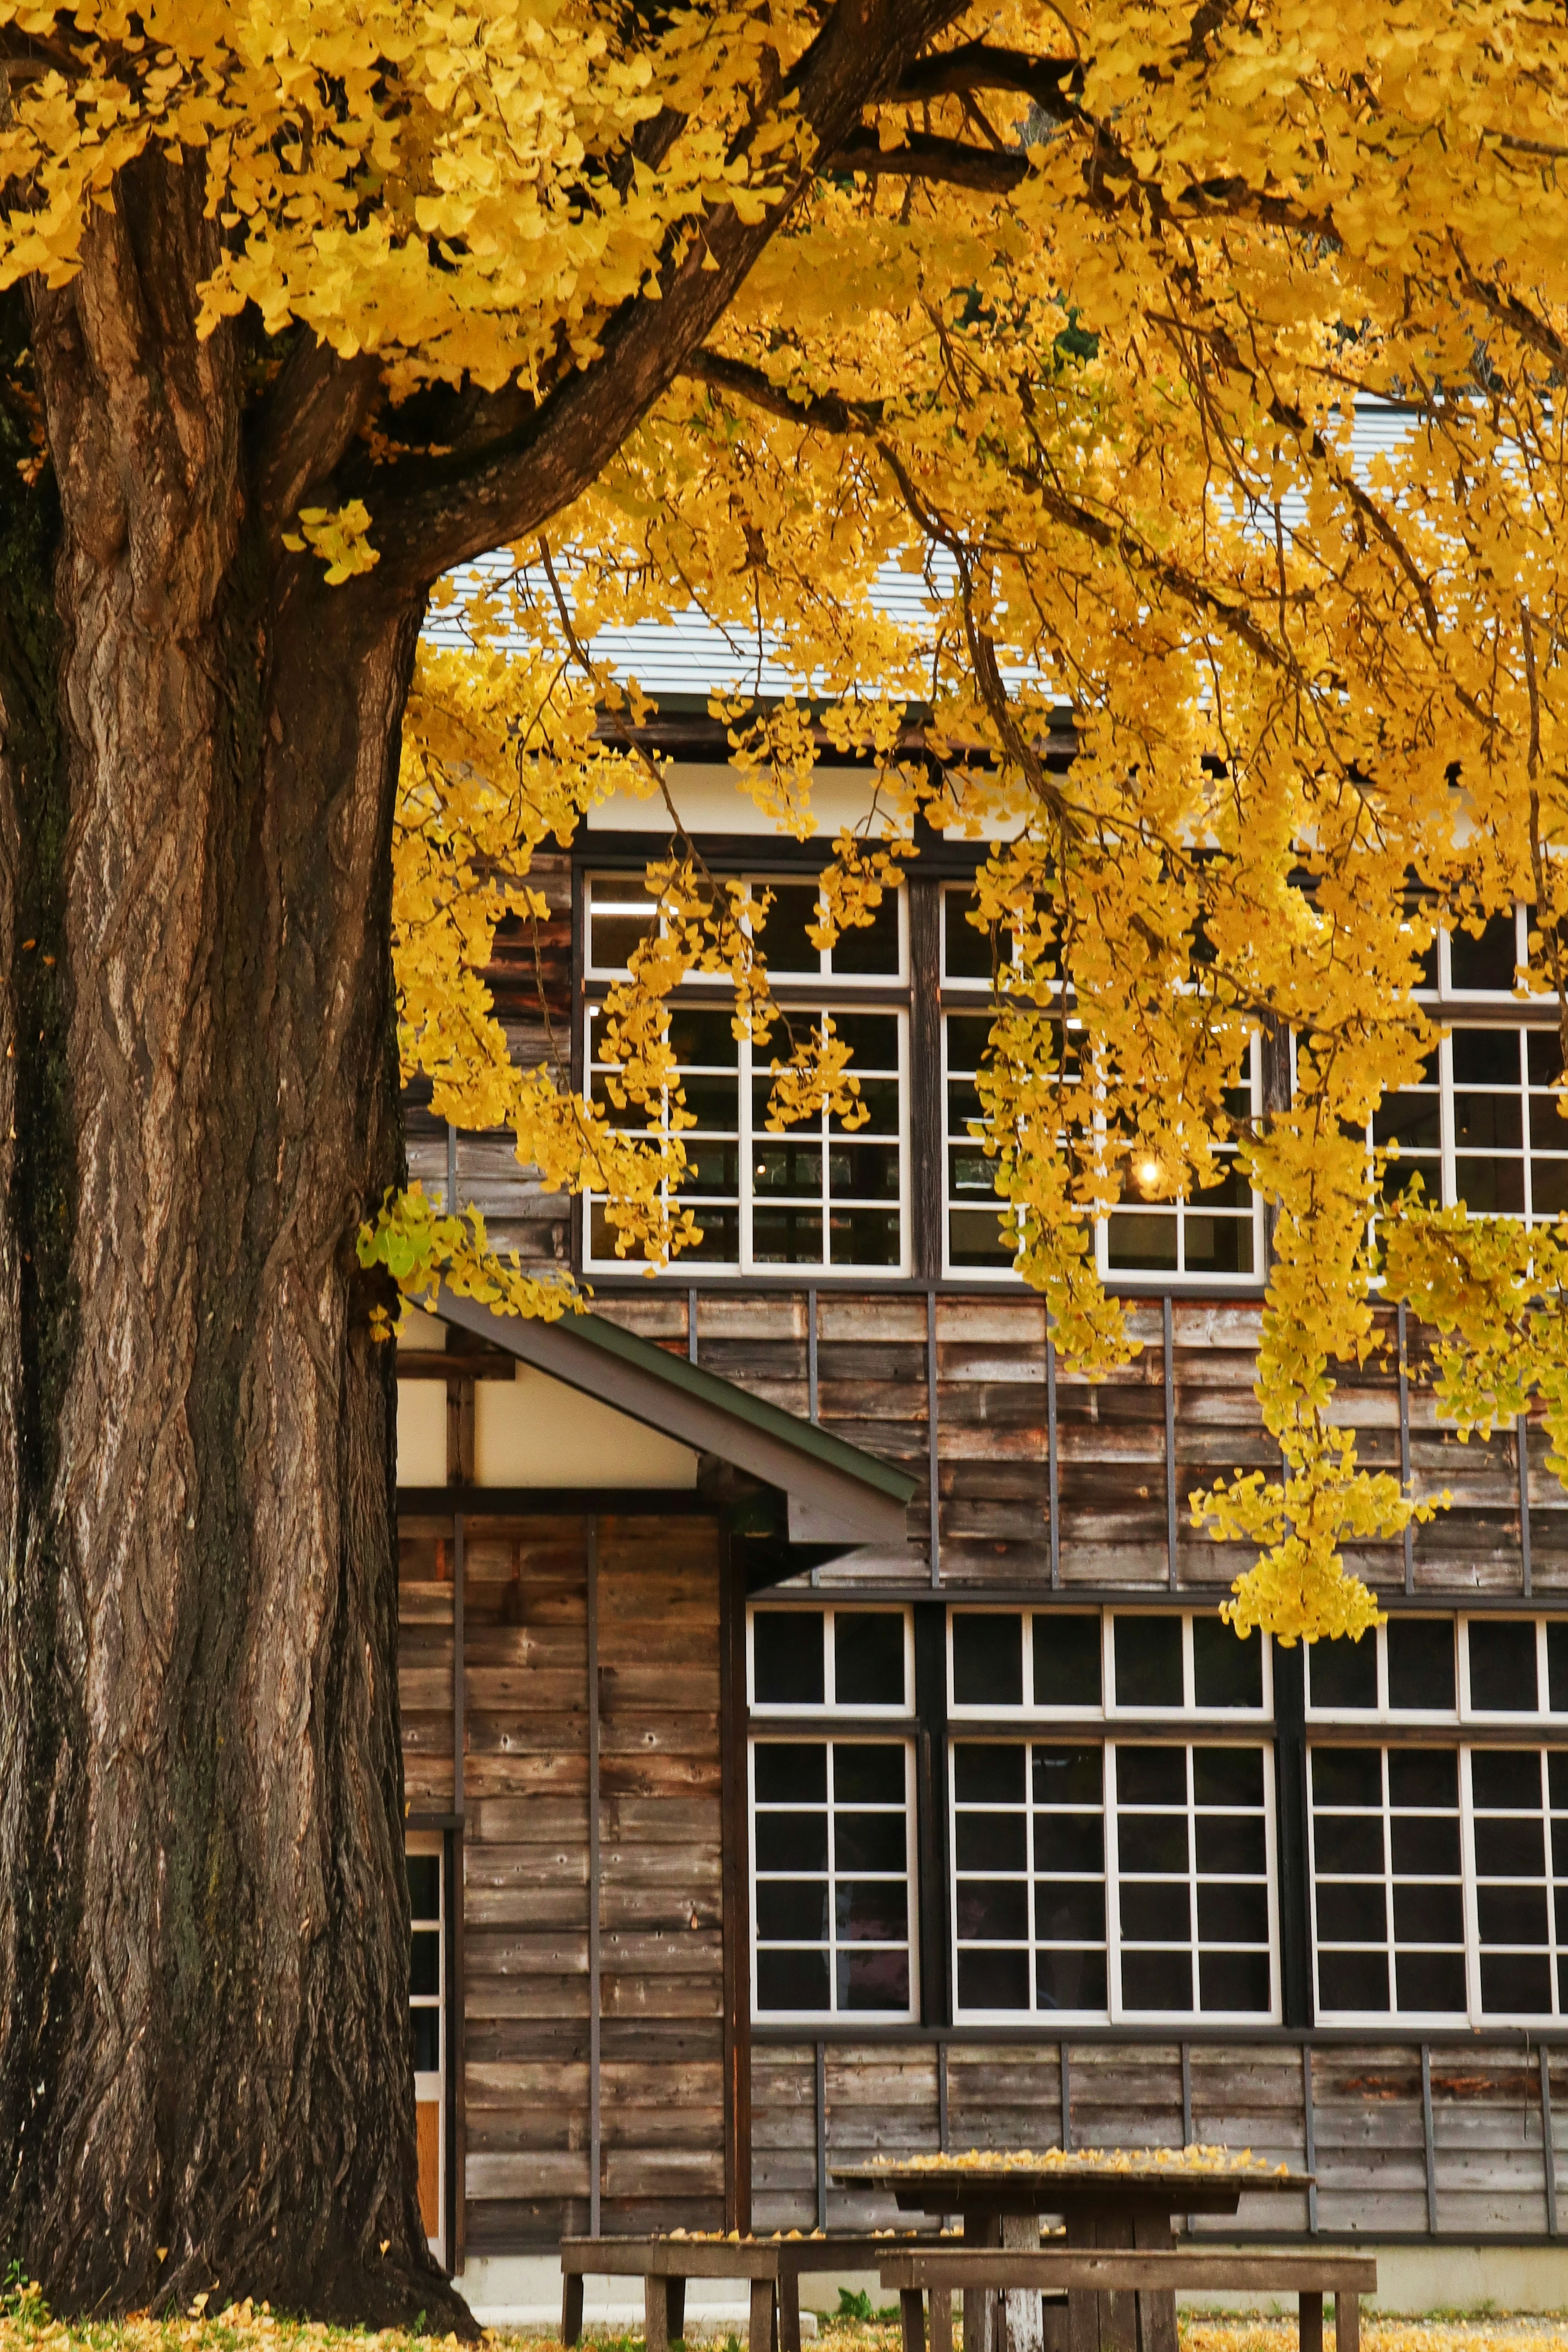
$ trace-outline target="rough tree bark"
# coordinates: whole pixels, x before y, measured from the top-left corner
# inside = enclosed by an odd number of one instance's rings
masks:
[[[390,833],[398,730],[420,612],[363,583],[336,593],[263,536],[236,334],[195,338],[195,289],[213,259],[199,178],[153,159],[123,176],[71,286],[33,297],[30,331],[58,492],[52,533],[37,498],[7,545],[0,648],[5,754],[0,769],[0,2241],[67,2310],[185,2302],[203,2289],[352,2318],[467,2317],[426,2252],[416,2198],[395,1651],[392,1365],[371,1339],[353,1240],[401,1161],[389,961]]]
[[[376,361],[339,362],[305,335],[262,348],[253,319],[195,338],[196,290],[216,258],[200,168],[153,155],[118,173],[70,283],[0,300],[0,2242],[68,2313],[250,2294],[322,2317],[472,2324],[428,2256],[417,2212],[396,1697],[393,1363],[372,1341],[353,1240],[401,1164],[390,955],[391,830],[400,721],[426,593],[436,572],[541,527],[594,478],[700,343],[816,169],[808,157],[760,222],[718,206],[685,257],[673,239],[658,298],[629,299],[606,325],[600,360],[547,392],[422,395],[399,421],[426,449],[372,478],[358,436],[379,394]],[[840,0],[789,79],[790,98],[828,158],[962,0]],[[373,498],[381,566],[337,590],[279,538],[301,503]],[[5,403],[28,345],[53,471],[24,491],[27,437]]]

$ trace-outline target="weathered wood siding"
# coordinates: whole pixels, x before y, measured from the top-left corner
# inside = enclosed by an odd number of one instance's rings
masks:
[[[589,2226],[591,2152],[587,1521],[578,1517],[468,1517],[464,1597],[464,1969],[466,2245],[470,2253],[552,2245],[563,2231]],[[724,2210],[721,1863],[719,1698],[721,1537],[703,1517],[632,1519],[606,1515],[598,1520],[601,2226],[615,2231],[721,2223]],[[404,1522],[401,1671],[408,1803],[413,1813],[443,1813],[452,1805],[452,1522]]]
[[[1182,2043],[1119,2043],[1110,2039],[1067,2043],[1071,2144],[1089,2147],[1181,2146],[1187,2126],[1196,2141],[1241,2148],[1299,2171],[1308,2160],[1305,2067],[1310,2063],[1317,2193],[1315,2218],[1300,2191],[1246,2195],[1236,2221],[1197,2221],[1197,2230],[1411,2237],[1536,2237],[1559,2222],[1547,2213],[1540,2050],[1477,2038],[1473,2044],[1429,2047],[1431,2208],[1419,2045],[1402,2042],[1304,2046],[1292,2041],[1187,2044],[1187,2110],[1184,2110]],[[900,2223],[892,2200],[832,2184],[832,2168],[879,2156],[926,2152],[941,2147],[941,2055],[932,2041],[824,2043],[825,2214],[829,2227],[879,2228]],[[962,2040],[946,2044],[947,2145],[954,2150],[1062,2145],[1062,2044]],[[770,2040],[752,2053],[754,2210],[758,2230],[813,2226],[818,2214],[816,2044]],[[1558,2183],[1568,2167],[1568,2051],[1551,2052],[1552,2149]]]
[[[936,1429],[942,1581],[958,1590],[1048,1582],[1052,1477],[1044,1305],[1032,1293],[999,1286],[935,1293]],[[1137,1304],[1129,1319],[1142,1353],[1101,1382],[1058,1378],[1055,1469],[1060,1581],[1065,1588],[1163,1587],[1169,1580],[1165,1369],[1162,1304]],[[825,1285],[816,1293],[818,1412],[825,1427],[921,1476],[909,1523],[916,1577],[929,1561],[928,1475],[931,1438],[927,1295],[908,1290],[852,1291]],[[1211,1543],[1191,1527],[1189,1496],[1237,1468],[1278,1472],[1278,1454],[1263,1428],[1255,1390],[1260,1307],[1179,1297],[1173,1305],[1173,1361],[1178,1581],[1219,1594],[1245,1564],[1235,1549]],[[1451,1506],[1414,1534],[1415,1587],[1436,1597],[1521,1591],[1521,1548],[1517,1443],[1511,1428],[1464,1444],[1438,1421],[1426,1371],[1428,1334],[1411,1327],[1409,1425],[1413,1492],[1424,1499],[1449,1494]],[[702,1365],[804,1417],[809,1405],[807,1291],[712,1285],[695,1293],[697,1356]],[[1400,1427],[1393,1314],[1383,1317],[1385,1354],[1363,1367],[1340,1367],[1339,1417],[1357,1429],[1363,1461],[1399,1473]],[[1568,1495],[1545,1467],[1546,1437],[1537,1429],[1528,1439],[1533,1593],[1568,1591]],[[671,1287],[599,1290],[597,1310],[685,1354],[692,1294]],[[1403,1545],[1366,1546],[1351,1563],[1376,1586],[1404,1584]]]

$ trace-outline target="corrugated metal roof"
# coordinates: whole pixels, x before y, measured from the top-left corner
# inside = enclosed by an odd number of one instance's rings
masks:
[[[694,608],[668,621],[600,629],[594,638],[593,656],[606,675],[622,683],[634,678],[649,694],[703,697],[716,690],[753,692],[771,699],[811,689],[812,683],[780,661],[777,639],[721,628]],[[920,574],[888,563],[877,572],[876,605],[890,620],[917,637],[927,630],[931,608],[927,581]],[[1365,403],[1356,412],[1352,443],[1356,471],[1364,478],[1374,457],[1393,455],[1413,425],[1408,410]],[[427,642],[457,648],[464,639],[451,611],[431,613],[424,633]],[[513,558],[504,550],[456,574],[459,587],[486,575],[498,580],[514,571]],[[1281,503],[1287,531],[1305,523],[1305,499],[1294,492]],[[951,560],[939,553],[931,569],[940,586],[952,579]],[[1010,683],[1019,683],[1027,673],[1016,666],[1004,672]]]

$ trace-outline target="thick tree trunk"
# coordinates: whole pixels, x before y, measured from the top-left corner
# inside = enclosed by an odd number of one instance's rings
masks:
[[[419,614],[363,581],[327,590],[318,563],[289,562],[258,523],[237,339],[195,339],[193,290],[213,257],[198,178],[156,160],[122,177],[76,282],[35,299],[30,330],[58,487],[55,544],[2,450],[6,556],[0,580],[0,2239],[66,2311],[184,2304],[203,2290],[341,2317],[465,2319],[426,2251],[416,2202],[395,1660],[392,1367],[372,1339],[353,1245],[359,1221],[400,1170],[389,955],[390,832],[398,731]]]

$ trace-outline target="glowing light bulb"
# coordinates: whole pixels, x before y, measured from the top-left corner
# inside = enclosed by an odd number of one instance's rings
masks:
[[[1135,1172],[1140,1187],[1147,1193],[1156,1188],[1163,1174],[1162,1165],[1157,1160],[1147,1158],[1138,1163]]]

